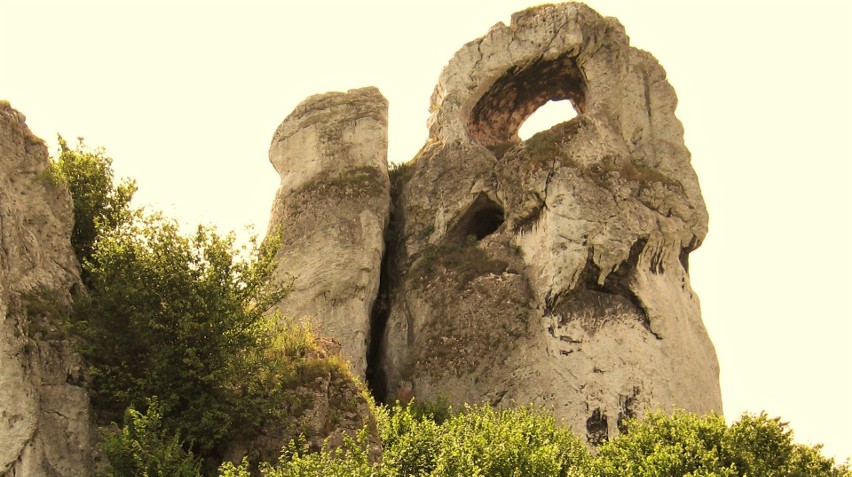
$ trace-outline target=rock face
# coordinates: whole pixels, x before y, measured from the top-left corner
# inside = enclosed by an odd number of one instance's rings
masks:
[[[274,135],[269,156],[281,179],[270,222],[270,234],[281,233],[278,274],[293,279],[293,290],[278,308],[284,315],[312,320],[318,334],[333,338],[341,343],[343,356],[350,361],[354,374],[363,378],[365,374],[371,315],[379,287],[381,264],[384,251],[384,231],[388,222],[390,206],[387,166],[387,101],[376,88],[365,88],[342,93],[331,93],[313,96],[301,103],[280,125]]]
[[[21,113],[13,109],[5,102],[0,102],[0,476],[73,476],[90,474],[92,469],[91,450],[96,438],[91,422],[88,396],[82,385],[82,366],[63,330],[63,315],[67,314],[72,295],[81,289],[79,270],[70,242],[73,219],[70,195],[66,189],[53,180],[48,170],[49,160],[45,144],[30,132]]]
[[[287,315],[314,315],[319,332],[339,340],[357,375],[366,376],[378,399],[444,397],[456,405],[466,402],[538,402],[552,408],[592,444],[618,433],[624,419],[653,406],[674,406],[701,413],[722,410],[716,354],[701,320],[698,300],[689,285],[688,257],[707,234],[707,213],[675,110],[677,99],[661,65],[649,54],[631,47],[622,25],[578,3],[540,6],[513,15],[510,26],[498,23],[483,37],[463,46],[444,69],[432,97],[429,140],[414,160],[391,173],[392,218],[388,227],[388,178],[386,174],[386,102],[374,88],[308,98],[278,127],[269,156],[283,179],[270,226],[283,228],[280,273],[295,276],[295,290],[280,307]],[[516,132],[532,113],[550,100],[570,100],[579,116],[521,142]],[[383,230],[388,244],[379,285]]]
[[[661,65],[649,54],[631,47],[622,26],[615,19],[602,17],[584,5],[572,3],[537,7],[515,14],[510,25],[496,24],[485,36],[463,46],[444,69],[432,97],[429,141],[399,179],[390,257],[390,308],[379,361],[390,393],[430,398],[445,396],[452,402],[539,402],[551,407],[593,444],[617,433],[623,419],[655,405],[678,407],[702,413],[722,409],[716,355],[702,322],[697,298],[689,286],[688,254],[701,244],[707,230],[707,213],[675,110],[677,99]],[[535,110],[550,100],[571,100],[579,116],[521,142],[516,131]]]

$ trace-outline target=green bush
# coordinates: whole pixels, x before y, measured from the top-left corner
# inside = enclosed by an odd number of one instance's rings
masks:
[[[398,404],[394,407],[378,409],[383,452],[381,463],[370,463],[366,429],[355,439],[349,439],[340,449],[326,449],[317,453],[307,453],[304,447],[291,443],[276,466],[262,465],[265,477],[326,476],[398,476],[421,475],[444,476],[558,476],[584,475],[590,457],[584,445],[566,429],[557,426],[553,416],[532,406],[497,411],[486,405],[466,407],[463,412],[450,416],[441,425],[431,419],[432,414],[420,412],[425,408]]]
[[[348,436],[344,437],[343,445],[335,449],[325,448],[320,452],[310,452],[305,442],[292,442],[285,448],[277,465],[266,463],[260,464],[260,471],[264,477],[308,477],[312,476],[333,477],[368,477],[390,475],[382,472],[380,466],[375,466],[370,463],[368,447],[368,434],[367,429],[363,429],[354,440]],[[234,477],[243,477],[237,473]]]
[[[201,461],[190,452],[185,450],[185,446],[178,433],[171,433],[164,428],[156,398],[147,402],[147,411],[143,414],[131,407],[125,412],[124,425],[120,430],[116,425],[103,430],[101,447],[108,460],[108,465],[103,477],[195,477],[200,475]]]
[[[765,414],[754,416],[746,414],[728,428],[720,415],[700,416],[680,411],[669,415],[658,411],[650,413],[642,419],[627,421],[627,432],[599,447],[595,474],[603,476],[720,476],[795,476],[828,477],[851,475],[845,466],[837,467],[833,460],[820,455],[819,446],[811,447],[793,443],[791,430],[777,418],[770,418]]]

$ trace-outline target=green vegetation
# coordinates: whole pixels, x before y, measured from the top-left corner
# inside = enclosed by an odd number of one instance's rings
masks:
[[[156,476],[193,477],[201,474],[201,460],[186,450],[186,444],[177,433],[171,433],[164,429],[157,401],[153,399],[147,403],[147,411],[144,415],[131,407],[125,412],[124,425],[121,429],[114,425],[102,430],[102,449],[110,464],[103,477],[144,476]]]
[[[846,466],[836,466],[833,460],[821,456],[819,446],[813,447],[793,443],[792,433],[787,424],[763,414],[755,416],[746,414],[729,427],[721,416],[712,415],[703,417],[684,412],[676,412],[670,416],[659,411],[648,414],[644,419],[627,421],[627,433],[604,444],[599,448],[594,474],[606,477],[614,476],[658,476],[665,475],[720,476],[852,476],[852,471]]]
[[[112,160],[102,148],[89,149],[82,138],[78,138],[78,145],[72,150],[62,136],[58,136],[59,148],[59,156],[53,159],[50,177],[57,178],[66,184],[71,193],[74,206],[75,223],[71,239],[76,254],[81,263],[92,256],[95,240],[100,232],[112,229],[129,219],[130,210],[129,205],[133,195],[138,190],[133,180],[123,179],[116,187],[112,167]]]
[[[792,443],[792,434],[787,425],[764,415],[745,415],[728,427],[721,416],[701,416],[677,411],[671,416],[657,410],[642,419],[628,421],[626,433],[605,443],[594,454],[548,412],[533,406],[496,410],[486,405],[465,407],[463,411],[440,420],[412,405],[397,406],[379,409],[383,453],[381,462],[370,462],[367,442],[363,434],[338,449],[325,448],[320,453],[309,453],[295,444],[285,449],[277,465],[263,464],[266,477],[315,476],[532,476],[644,477],[671,476],[707,476],[852,477],[850,469],[820,455],[819,448]],[[225,476],[243,477],[232,464]]]
[[[195,459],[213,460],[233,439],[252,439],[265,426],[287,421],[287,413],[311,408],[297,390],[321,376],[349,376],[345,362],[323,356],[308,329],[276,316],[267,317],[264,313],[287,294],[288,286],[273,279],[274,257],[280,243],[272,237],[259,244],[256,239],[239,249],[233,234],[223,236],[209,228],[199,226],[193,234],[182,234],[176,222],[160,215],[131,209],[129,203],[135,187],[129,180],[114,186],[110,159],[102,150],[90,151],[82,143],[72,151],[60,137],[60,157],[54,161],[55,175],[67,184],[74,198],[75,222],[73,244],[82,261],[87,291],[75,301],[69,324],[87,366],[88,386],[100,422],[125,421],[121,429],[116,425],[104,433],[102,447],[110,462],[109,475],[192,475]],[[51,303],[43,298],[24,300],[27,316],[42,312]],[[170,458],[177,467],[162,467]],[[338,402],[334,406],[349,410]]]
[[[235,422],[243,427],[261,410],[256,408],[247,377],[258,359],[254,356],[270,339],[264,312],[284,296],[286,288],[272,281],[274,246],[269,243],[246,250],[247,258],[239,260],[233,235],[223,237],[202,226],[191,236],[180,235],[177,223],[149,214],[100,233],[92,257],[84,266],[89,273],[89,294],[77,301],[73,327],[83,339],[82,354],[89,364],[94,405],[109,419],[118,419],[128,406],[143,406],[146,399],[157,395],[163,416],[202,453],[209,452],[231,434]]]
[[[392,191],[399,192],[402,186],[410,180],[414,173],[414,160],[404,163],[390,164],[388,173]]]

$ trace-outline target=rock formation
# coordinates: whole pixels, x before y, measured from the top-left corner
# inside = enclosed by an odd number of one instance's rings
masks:
[[[22,114],[5,102],[0,102],[0,476],[88,475],[92,469],[91,451],[95,436],[92,430],[88,395],[82,386],[82,366],[64,331],[63,322],[73,294],[81,288],[79,267],[72,249],[70,239],[73,217],[71,199],[67,189],[51,177],[46,145],[31,133]]]
[[[511,25],[496,24],[485,36],[463,46],[443,70],[432,98],[428,141],[415,159],[394,173],[393,210],[381,295],[370,327],[369,310],[377,294],[382,232],[387,216],[385,166],[385,102],[374,89],[312,97],[299,106],[276,132],[270,155],[283,180],[271,223],[285,224],[280,269],[296,276],[296,290],[283,306],[285,313],[315,315],[320,331],[340,340],[357,373],[363,373],[368,353],[372,387],[378,396],[446,397],[451,402],[540,402],[552,408],[593,444],[617,433],[623,419],[652,406],[675,406],[702,413],[721,409],[717,359],[700,317],[699,303],[689,284],[688,255],[701,244],[707,230],[707,214],[675,111],[676,97],[660,64],[649,54],[631,47],[622,25],[579,4],[539,6],[513,15]],[[516,131],[533,112],[550,100],[570,100],[579,116],[521,142]]]
[[[365,377],[372,308],[378,292],[384,245],[384,231],[388,223],[390,203],[387,164],[387,101],[376,88],[365,88],[344,93],[331,93],[313,96],[301,103],[280,125],[274,135],[269,156],[282,181],[270,218],[270,234],[280,234],[281,243],[277,274],[293,279],[293,290],[278,308],[284,315],[314,321],[317,333],[337,339],[356,376]]]

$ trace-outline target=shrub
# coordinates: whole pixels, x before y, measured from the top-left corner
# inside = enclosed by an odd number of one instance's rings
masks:
[[[135,477],[139,476],[158,477],[195,477],[200,475],[201,460],[186,450],[179,433],[171,433],[164,428],[156,399],[150,399],[147,404],[147,411],[143,414],[132,407],[128,408],[125,414],[123,427],[119,429],[115,426],[103,430],[101,447],[109,461],[104,477]]]
[[[837,467],[833,460],[820,456],[818,447],[803,446],[792,441],[792,431],[777,418],[770,418],[765,414],[754,416],[746,414],[728,428],[720,415],[703,416],[677,411],[670,416],[657,410],[638,420],[628,420],[626,433],[600,446],[596,463],[598,476],[611,476],[709,475],[718,476],[791,476],[830,477],[850,475],[846,466]]]

